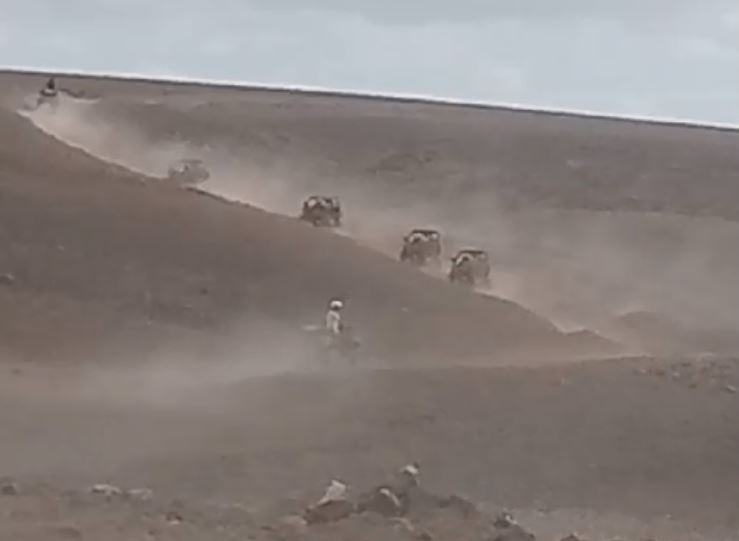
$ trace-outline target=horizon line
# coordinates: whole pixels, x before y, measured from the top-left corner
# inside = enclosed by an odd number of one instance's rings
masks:
[[[739,131],[739,124],[695,120],[686,118],[620,114],[592,110],[533,105],[510,102],[493,102],[478,100],[444,97],[424,94],[400,93],[284,83],[267,83],[228,79],[213,79],[176,75],[154,75],[143,73],[119,71],[96,71],[92,70],[37,67],[24,67],[0,65],[0,72],[33,75],[46,75],[108,79],[135,82],[168,83],[184,85],[283,92],[294,92],[317,95],[331,95],[343,97],[419,103],[474,108],[504,110],[540,114],[565,116],[646,124],[655,124],[679,127],[699,128],[729,131]]]

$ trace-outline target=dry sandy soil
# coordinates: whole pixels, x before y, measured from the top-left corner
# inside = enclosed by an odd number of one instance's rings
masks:
[[[0,472],[17,494],[0,495],[0,539],[419,539],[396,524],[366,516],[314,532],[280,524],[279,517],[302,508],[335,476],[363,489],[411,459],[421,462],[423,484],[435,492],[462,494],[490,512],[507,506],[541,539],[557,539],[576,529],[592,539],[739,540],[738,334],[735,308],[739,302],[739,133],[712,129],[325,95],[81,78],[59,81],[87,98],[63,97],[56,108],[22,111],[44,80],[38,76],[3,73],[0,77]],[[494,264],[492,289],[474,292],[448,284],[439,271],[421,272],[396,262],[401,235],[414,226],[437,226],[444,234],[445,254],[470,244],[489,250]],[[357,367],[327,367],[313,325],[320,324],[327,299],[337,294],[347,298],[347,316],[363,343]],[[315,229],[294,219],[305,195],[336,193],[345,205],[346,225],[336,232]],[[174,159],[201,156],[213,174],[199,194],[161,179]],[[434,539],[484,539],[488,534],[458,517],[437,515],[417,519]],[[97,481],[153,490],[153,499],[91,496],[85,488]]]

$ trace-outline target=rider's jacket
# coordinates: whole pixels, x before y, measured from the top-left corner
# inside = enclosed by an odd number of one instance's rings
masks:
[[[333,334],[337,335],[341,333],[342,328],[341,315],[339,311],[333,310],[329,310],[326,315],[326,320],[325,322],[327,331]]]

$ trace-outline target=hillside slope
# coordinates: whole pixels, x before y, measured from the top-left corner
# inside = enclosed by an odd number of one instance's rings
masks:
[[[726,220],[676,216],[677,206],[696,202],[676,195],[669,167],[653,164],[655,196],[671,205],[662,213],[557,209],[588,180],[571,184],[553,168],[551,199],[541,199],[529,189],[571,150],[557,139],[599,143],[583,152],[597,164],[642,169],[653,148],[672,148],[668,154],[693,173],[717,161],[720,180],[705,191],[731,209],[732,133],[344,98],[109,81],[85,81],[100,102],[78,102],[32,119],[59,138],[49,137],[21,116],[0,110],[0,537],[46,540],[50,537],[123,539],[357,539],[404,534],[396,520],[377,528],[363,519],[292,535],[262,527],[261,516],[282,517],[316,499],[331,478],[347,481],[354,496],[413,459],[420,462],[424,489],[461,494],[495,511],[506,506],[543,541],[555,541],[575,529],[587,539],[669,539],[675,541],[736,541],[739,456],[739,364],[732,356],[685,355],[686,306],[692,319],[723,321],[736,336],[737,224]],[[427,221],[445,226],[445,255],[461,243],[484,243],[494,249],[494,290],[556,305],[589,297],[592,305],[627,306],[610,325],[648,345],[655,340],[671,357],[541,364],[582,355],[601,343],[586,332],[567,335],[515,303],[461,289],[393,261],[404,228]],[[210,189],[283,214],[293,215],[307,190],[337,190],[347,205],[347,227],[335,234],[302,225],[293,218],[187,191],[107,163],[95,154],[157,174],[177,152],[203,151],[217,170]],[[316,339],[303,325],[320,324],[328,297],[346,295],[349,319],[363,339],[367,365],[313,371]],[[530,201],[516,219],[500,210],[494,183],[463,181],[498,162],[510,164],[511,185]],[[87,494],[87,486],[101,482],[154,491],[151,502]],[[39,79],[0,75],[0,101],[14,102],[14,84],[34,91]],[[365,166],[381,156],[411,149],[411,155],[362,177]],[[433,539],[460,539],[458,523],[441,519]],[[611,203],[620,183],[601,185],[594,179],[592,196]],[[650,296],[670,300],[667,319],[648,311]],[[378,358],[396,366],[370,366]],[[488,366],[458,366],[477,360]]]
[[[511,110],[406,102],[381,99],[177,84],[65,77],[62,84],[107,100],[103,107],[115,121],[137,126],[156,140],[176,136],[197,143],[219,142],[235,152],[248,148],[249,159],[268,169],[294,173],[289,181],[320,184],[323,178],[366,180],[387,196],[387,189],[402,203],[414,202],[417,197],[456,195],[456,208],[476,208],[475,196],[482,190],[493,193],[502,207],[530,208],[534,206],[595,210],[633,210],[723,217],[739,221],[739,208],[734,204],[739,176],[739,131]],[[44,81],[44,76],[0,72],[6,98],[35,92]]]
[[[735,308],[739,300],[739,231],[737,197],[739,183],[738,134],[734,131],[574,116],[327,95],[148,82],[63,78],[62,84],[100,98],[96,103],[66,103],[54,113],[43,111],[31,117],[43,129],[106,160],[153,175],[161,175],[175,158],[194,156],[204,157],[213,175],[203,189],[277,213],[295,216],[302,198],[313,192],[339,195],[345,210],[344,233],[363,245],[396,258],[402,235],[411,227],[432,226],[443,231],[445,256],[469,244],[489,250],[493,261],[492,294],[516,302],[569,329],[596,328],[605,333],[613,319],[634,311],[652,312],[656,318],[675,320],[687,331],[677,342],[697,342],[690,350],[726,352],[737,327]],[[4,74],[6,101],[18,104],[24,93],[33,93],[43,81],[37,76]],[[636,339],[637,349],[651,340]]]
[[[209,331],[237,323],[245,327],[275,323],[280,333],[302,337],[301,326],[320,322],[326,301],[335,294],[348,298],[348,316],[361,335],[368,351],[385,358],[471,356],[478,357],[516,347],[560,347],[569,342],[548,322],[507,301],[481,297],[423,275],[355,245],[352,241],[263,211],[219,201],[139,177],[70,148],[39,132],[21,117],[2,112],[0,163],[0,212],[3,238],[2,270],[15,276],[14,286],[3,288],[5,318],[13,319],[3,326],[3,334],[34,325],[23,316],[55,321],[48,303],[84,303],[86,307],[138,324],[144,322]],[[46,334],[43,346],[53,352],[59,345]],[[99,326],[105,318],[98,314],[89,317]],[[46,307],[41,311],[28,308],[38,302]],[[13,344],[13,336],[4,336],[4,343]],[[65,311],[66,325],[74,315]]]

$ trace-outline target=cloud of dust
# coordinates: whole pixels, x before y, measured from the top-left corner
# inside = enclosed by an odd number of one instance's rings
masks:
[[[178,409],[193,407],[201,410],[211,405],[216,406],[222,391],[249,380],[293,373],[307,373],[316,370],[319,338],[304,330],[287,329],[284,325],[252,317],[247,321],[236,321],[227,328],[192,339],[185,339],[180,343],[169,339],[147,354],[127,362],[93,364],[86,367],[73,394],[78,398],[114,404],[164,409]]]
[[[138,173],[154,177],[164,177],[171,165],[181,159],[197,157],[204,154],[204,150],[184,141],[154,141],[146,137],[132,125],[123,120],[118,120],[115,124],[105,121],[97,114],[95,101],[82,100],[60,95],[57,107],[43,106],[33,111],[22,113],[27,117],[41,130],[71,146],[82,150],[102,160],[119,165]]]
[[[505,211],[490,189],[464,193],[451,180],[446,189],[457,194],[435,199],[424,197],[422,187],[409,196],[388,183],[375,188],[359,182],[335,183],[357,208],[349,207],[345,230],[361,242],[396,258],[401,245],[401,236],[413,227],[436,227],[443,233],[444,267],[438,273],[442,278],[448,268],[448,258],[461,248],[476,247],[488,250],[493,264],[492,286],[486,293],[512,300],[547,317],[564,331],[601,328],[614,319],[632,311],[648,311],[697,331],[717,330],[727,333],[739,328],[735,309],[739,297],[739,226],[724,220],[644,213],[535,209],[524,211]]]
[[[203,159],[212,177],[199,188],[229,199],[244,202],[276,213],[297,216],[304,199],[313,194],[340,195],[345,214],[344,225],[338,233],[353,237],[361,243],[395,256],[400,248],[400,239],[406,230],[416,227],[427,216],[424,227],[439,227],[434,220],[434,205],[415,202],[410,209],[405,205],[392,206],[382,195],[363,188],[361,183],[346,179],[341,184],[307,164],[296,164],[281,162],[259,164],[233,149],[200,147],[187,141],[157,140],[147,137],[143,130],[121,119],[115,121],[105,120],[95,104],[62,96],[57,108],[45,107],[25,114],[34,124],[45,132],[100,159],[149,176],[160,177],[165,176],[169,166],[179,159],[197,157]]]
[[[169,462],[202,450],[209,452],[247,434],[244,445],[272,445],[281,438],[300,444],[308,435],[315,436],[316,420],[338,417],[351,423],[352,415],[346,411],[357,402],[357,392],[368,389],[364,378],[352,378],[348,385],[333,385],[333,379],[347,373],[322,364],[315,358],[317,337],[255,315],[216,332],[194,336],[169,335],[159,346],[141,356],[121,351],[122,358],[95,359],[73,368],[46,384],[48,366],[39,374],[25,373],[12,379],[15,387],[23,380],[22,392],[2,396],[4,425],[0,427],[0,436],[6,444],[2,450],[2,465],[16,473],[71,473],[94,477],[89,482],[107,480],[109,474],[135,465],[134,474],[146,463]]]
[[[487,249],[493,262],[492,287],[487,293],[512,300],[547,317],[565,331],[605,328],[612,320],[632,311],[647,311],[699,332],[714,331],[731,334],[739,327],[735,307],[739,301],[739,225],[717,219],[642,213],[552,210],[540,209],[523,212],[503,211],[489,192],[435,200],[419,198],[396,208],[379,204],[362,206],[346,225],[352,235],[394,257],[399,253],[401,235],[413,227],[436,226],[443,234],[445,258],[465,246]],[[394,194],[384,186],[386,201],[391,202]]]
[[[572,211],[541,209],[513,212],[503,210],[491,189],[482,183],[470,188],[461,174],[445,181],[442,191],[431,196],[422,182],[393,183],[388,180],[344,177],[327,174],[319,159],[296,161],[288,154],[282,159],[261,160],[257,150],[229,148],[230,142],[204,149],[185,141],[152,140],[130,123],[101,121],[95,105],[67,99],[56,110],[42,109],[29,116],[43,130],[98,157],[150,175],[161,176],[172,162],[185,157],[203,157],[212,177],[200,187],[209,192],[283,214],[297,216],[303,199],[312,194],[339,195],[345,215],[344,225],[338,232],[396,259],[405,233],[415,227],[437,228],[443,233],[444,266],[429,272],[443,278],[448,268],[448,258],[464,246],[488,249],[493,263],[492,288],[484,292],[509,299],[546,316],[565,331],[602,327],[623,313],[646,310],[694,328],[730,330],[738,328],[735,307],[739,300],[739,226],[719,220],[641,213]]]
[[[719,220],[639,213],[608,213],[581,211],[542,211],[505,214],[507,224],[502,231],[494,229],[494,221],[482,215],[471,215],[467,225],[481,234],[487,227],[491,237],[505,237],[505,241],[491,242],[481,239],[480,244],[490,248],[494,264],[492,292],[532,308],[570,330],[580,327],[599,328],[627,312],[648,311],[700,332],[711,329],[727,332],[737,328],[735,305],[739,300],[739,256],[739,226]]]
[[[147,136],[144,130],[123,118],[110,119],[101,114],[96,102],[78,100],[60,95],[57,107],[45,106],[33,111],[22,113],[44,132],[100,159],[151,177],[165,177],[169,167],[179,160],[189,158],[202,159],[212,177],[201,185],[201,189],[226,198],[240,201],[281,214],[298,215],[303,199],[315,193],[324,193],[333,187],[330,182],[321,181],[321,176],[306,169],[301,172],[302,186],[295,182],[298,177],[293,167],[283,167],[279,164],[261,165],[244,158],[235,150],[198,145],[186,140],[158,139]]]

